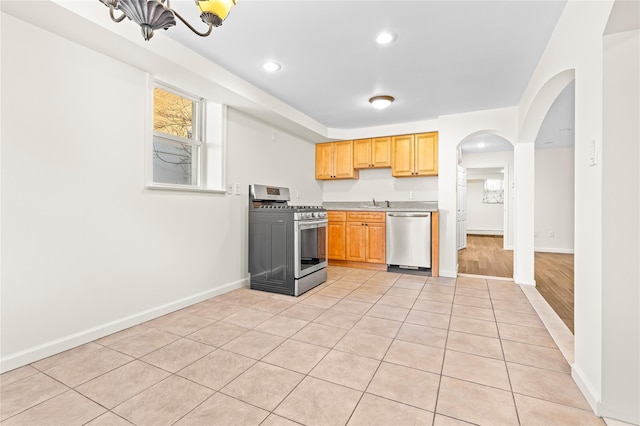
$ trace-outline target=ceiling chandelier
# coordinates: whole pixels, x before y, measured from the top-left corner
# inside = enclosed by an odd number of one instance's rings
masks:
[[[213,27],[219,27],[224,21],[232,7],[236,4],[236,0],[194,0],[201,13],[200,17],[204,23],[208,25],[208,31],[200,32],[191,25],[177,12],[170,7],[170,0],[99,0],[110,8],[110,18],[115,22],[120,22],[126,17],[140,25],[144,39],[148,41],[153,35],[155,29],[166,29],[176,25],[176,18],[183,22],[191,31],[200,36],[205,37],[211,34]],[[115,17],[115,11],[120,11],[122,15]]]

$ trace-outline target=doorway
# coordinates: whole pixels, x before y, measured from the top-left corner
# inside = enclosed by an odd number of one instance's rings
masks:
[[[503,137],[489,134],[478,134],[465,140],[460,146],[459,154],[457,208],[458,273],[513,279],[513,228],[512,193],[511,189],[513,180],[513,145]]]
[[[574,124],[575,120],[575,81],[571,81],[559,94],[549,109],[541,125],[535,140],[535,199],[534,222],[534,275],[537,289],[566,325],[573,333],[574,311],[574,248],[575,148]]]

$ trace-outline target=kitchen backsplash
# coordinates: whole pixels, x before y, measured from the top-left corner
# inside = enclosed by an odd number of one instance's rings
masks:
[[[438,177],[392,178],[390,169],[360,170],[360,176],[358,180],[349,179],[343,180],[323,181],[323,201],[370,201],[373,197],[377,200],[402,201],[412,201],[423,200],[438,201]]]

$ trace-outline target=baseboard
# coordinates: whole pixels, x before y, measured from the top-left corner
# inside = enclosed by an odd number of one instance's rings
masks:
[[[534,250],[536,252],[554,253],[567,254],[574,254],[574,249],[570,249],[552,248],[545,248],[535,247]]]
[[[64,337],[6,356],[0,360],[0,374],[84,344],[147,321],[192,305],[235,289],[249,286],[249,277],[227,284],[169,303],[123,318]]]
[[[467,229],[467,235],[480,235],[499,236],[503,236],[504,234],[503,230],[497,230],[477,229]]]
[[[600,397],[582,371],[574,362],[571,366],[571,375],[581,392],[584,396],[593,411],[596,415],[600,416]]]
[[[456,278],[457,276],[457,271],[443,270],[441,269],[439,273],[440,278],[441,277]]]
[[[536,285],[535,280],[536,279],[522,279],[516,275],[514,275],[514,280],[515,284],[524,285],[529,285],[534,286]]]
[[[458,273],[458,277],[479,278],[484,279],[488,279],[496,281],[507,281],[512,282],[514,278],[506,277],[489,276],[485,275],[470,274],[462,273]]]

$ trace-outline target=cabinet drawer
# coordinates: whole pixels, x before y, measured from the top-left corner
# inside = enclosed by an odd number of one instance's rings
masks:
[[[332,222],[342,222],[346,221],[346,212],[344,211],[328,211],[327,214],[328,220]]]
[[[382,212],[371,212],[361,211],[363,212],[357,211],[353,211],[347,212],[347,221],[354,221],[377,222],[385,222],[386,217],[386,213]]]

